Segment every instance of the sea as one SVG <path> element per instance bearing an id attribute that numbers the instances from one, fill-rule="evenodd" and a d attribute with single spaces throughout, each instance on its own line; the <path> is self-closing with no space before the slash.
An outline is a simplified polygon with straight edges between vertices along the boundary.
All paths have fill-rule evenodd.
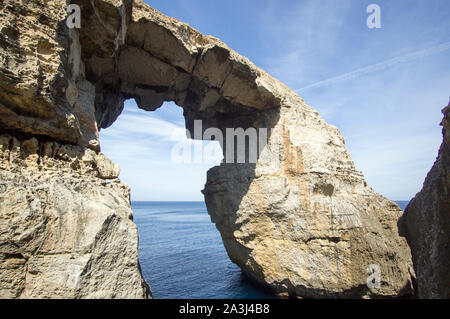
<path id="1" fill-rule="evenodd" d="M 211 221 L 204 202 L 136 202 L 132 202 L 132 207 L 139 234 L 139 258 L 144 278 L 150 284 L 154 298 L 169 299 L 223 299 L 258 299 L 275 298 L 271 294 L 253 283 L 241 272 L 240 268 L 231 262 L 223 246 L 219 232 Z M 406 206 L 408 201 L 396 201 L 403 210 Z"/>

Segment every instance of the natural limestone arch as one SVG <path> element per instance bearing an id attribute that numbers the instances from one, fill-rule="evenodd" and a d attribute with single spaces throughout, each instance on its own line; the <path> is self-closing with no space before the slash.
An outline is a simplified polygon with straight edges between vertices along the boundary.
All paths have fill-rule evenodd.
<path id="1" fill-rule="evenodd" d="M 1 123 L 10 135 L 38 136 L 37 148 L 42 149 L 40 138 L 77 146 L 81 155 L 68 156 L 71 169 L 92 172 L 101 178 L 117 178 L 117 169 L 105 159 L 101 159 L 98 131 L 111 125 L 122 112 L 124 99 L 134 98 L 140 108 L 151 111 L 161 106 L 164 101 L 173 101 L 183 109 L 187 129 L 192 133 L 194 120 L 202 120 L 203 131 L 214 126 L 225 132 L 225 128 L 270 128 L 269 140 L 255 163 L 224 163 L 208 172 L 204 193 L 208 211 L 221 234 L 230 259 L 254 280 L 280 293 L 304 297 L 392 297 L 412 294 L 412 272 L 410 252 L 405 240 L 398 235 L 396 223 L 401 211 L 396 204 L 377 194 L 367 185 L 361 172 L 356 169 L 338 129 L 328 124 L 298 95 L 214 37 L 203 35 L 188 25 L 163 15 L 140 1 L 124 0 L 70 1 L 81 6 L 82 25 L 80 29 L 68 29 L 64 21 L 66 1 L 50 1 L 46 8 L 35 3 L 32 11 L 41 25 L 41 31 L 52 30 L 30 45 L 36 52 L 30 79 L 19 72 L 9 79 L 3 67 L 1 83 L 5 93 L 0 94 Z M 378 265 L 381 272 L 379 286 L 372 287 L 367 285 L 371 265 Z M 93 159 L 83 160 L 87 153 L 92 154 Z M 89 296 L 83 291 L 76 296 Z"/>

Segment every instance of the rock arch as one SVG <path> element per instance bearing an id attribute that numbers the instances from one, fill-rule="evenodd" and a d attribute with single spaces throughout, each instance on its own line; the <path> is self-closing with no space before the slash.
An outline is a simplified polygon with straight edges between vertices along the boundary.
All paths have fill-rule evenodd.
<path id="1" fill-rule="evenodd" d="M 409 249 L 404 239 L 398 236 L 396 222 L 401 213 L 397 205 L 377 194 L 367 185 L 361 172 L 356 169 L 345 147 L 345 142 L 338 129 L 328 124 L 298 95 L 214 37 L 203 35 L 188 25 L 163 15 L 140 1 L 125 0 L 71 1 L 82 8 L 82 28 L 69 30 L 64 22 L 66 1 L 54 0 L 45 7 L 34 2 L 27 13 L 36 19 L 40 38 L 24 42 L 5 35 L 17 29 L 21 36 L 32 34 L 30 26 L 15 27 L 12 16 L 1 17 L 9 22 L 4 28 L 2 43 L 15 43 L 18 52 L 2 44 L 2 56 L 13 56 L 1 67 L 0 122 L 8 136 L 3 150 L 12 153 L 11 140 L 16 139 L 20 155 L 26 164 L 30 154 L 37 154 L 41 165 L 45 161 L 45 143 L 57 143 L 57 151 L 50 152 L 48 157 L 86 176 L 90 174 L 100 179 L 113 178 L 113 187 L 95 180 L 90 187 L 97 190 L 107 187 L 110 196 L 128 198 L 126 190 L 117 179 L 117 168 L 99 154 L 98 130 L 110 126 L 122 112 L 124 99 L 134 98 L 140 108 L 150 111 L 156 109 L 165 101 L 173 101 L 183 108 L 186 125 L 193 135 L 193 120 L 202 120 L 204 130 L 211 128 L 270 128 L 269 142 L 259 155 L 257 163 L 224 163 L 208 172 L 204 193 L 209 214 L 220 232 L 229 257 L 253 279 L 281 293 L 304 297 L 391 297 L 411 294 L 413 274 Z M 381 267 L 382 281 L 379 288 L 367 288 L 367 268 L 372 263 Z M 133 289 L 146 297 L 146 287 L 139 280 L 138 266 L 134 265 L 132 288 L 117 287 L 123 291 Z M 77 297 L 95 295 L 88 277 L 82 277 Z M 20 60 L 20 49 L 29 49 L 32 57 L 26 63 Z M 24 148 L 32 135 L 36 140 L 34 150 L 27 153 Z M 5 1 L 11 12 L 25 10 L 11 1 Z M 110 297 L 111 286 L 106 286 L 104 296 Z M 80 191 L 71 188 L 72 198 Z M 65 146 L 75 153 L 62 152 Z M 80 262 L 80 269 L 86 269 L 86 265 Z M 95 239 L 92 245 L 101 247 Z M 54 271 L 51 265 L 46 271 Z"/>

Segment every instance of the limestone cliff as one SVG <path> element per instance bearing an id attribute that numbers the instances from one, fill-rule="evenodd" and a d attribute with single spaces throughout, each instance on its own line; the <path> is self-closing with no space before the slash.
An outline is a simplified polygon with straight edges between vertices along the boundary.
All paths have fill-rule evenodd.
<path id="1" fill-rule="evenodd" d="M 84 64 L 81 59 L 78 33 L 65 25 L 67 1 L 0 1 L 0 225 L 0 298 L 148 298 L 152 293 L 142 277 L 138 261 L 138 236 L 136 226 L 133 222 L 128 186 L 118 181 L 119 167 L 99 152 L 97 124 L 95 118 L 95 86 L 84 79 Z"/>
<path id="2" fill-rule="evenodd" d="M 137 259 L 137 238 L 135 226 L 131 222 L 128 189 L 116 179 L 118 168 L 103 158 L 99 152 L 98 129 L 110 126 L 121 113 L 126 99 L 134 98 L 140 108 L 151 111 L 161 106 L 164 101 L 174 101 L 183 108 L 187 128 L 193 133 L 195 120 L 202 120 L 203 131 L 215 127 L 227 134 L 225 128 L 269 128 L 269 141 L 258 140 L 265 146 L 255 163 L 225 163 L 210 170 L 204 192 L 208 210 L 222 236 L 228 254 L 250 277 L 278 292 L 303 297 L 394 297 L 412 294 L 412 272 L 410 252 L 405 240 L 398 235 L 396 221 L 402 212 L 397 205 L 374 192 L 354 165 L 345 147 L 344 139 L 336 128 L 328 124 L 298 95 L 214 37 L 203 35 L 186 24 L 165 16 L 138 0 L 86 0 L 70 1 L 81 7 L 81 28 L 69 29 L 65 24 L 67 0 L 24 1 L 2 0 L 1 5 L 0 60 L 0 129 L 5 134 L 4 155 L 0 178 L 2 189 L 0 218 L 1 280 L 9 283 L 0 294 L 12 297 L 147 297 L 149 292 L 140 274 Z M 373 286 L 367 284 L 372 269 L 378 269 L 379 281 Z M 14 149 L 20 149 L 21 159 L 15 163 Z M 73 282 L 77 278 L 75 285 L 62 289 L 63 282 Z M 53 145 L 48 153 L 47 143 Z"/>
<path id="3" fill-rule="evenodd" d="M 402 235 L 406 237 L 411 249 L 414 267 L 417 277 L 417 292 L 419 298 L 450 298 L 450 199 L 450 104 L 442 110 L 444 118 L 441 124 L 443 128 L 443 142 L 439 150 L 439 154 L 433 167 L 427 176 L 422 189 L 409 204 L 399 222 L 399 228 Z"/>
<path id="4" fill-rule="evenodd" d="M 149 288 L 142 278 L 138 262 L 137 249 L 138 238 L 130 207 L 128 187 L 117 179 L 118 167 L 101 154 L 85 148 L 32 138 L 20 140 L 10 135 L 0 135 L 0 298 L 147 298 L 150 294 Z"/>
<path id="5" fill-rule="evenodd" d="M 343 138 L 337 129 L 325 123 L 314 110 L 300 101 L 293 105 L 286 104 L 279 110 L 265 113 L 270 122 L 279 118 L 273 128 L 269 143 L 263 151 L 256 164 L 223 164 L 210 170 L 204 192 L 208 210 L 221 233 L 229 257 L 256 281 L 269 286 L 278 292 L 301 297 L 388 297 L 411 295 L 413 271 L 411 265 L 409 249 L 404 239 L 399 237 L 396 224 L 401 212 L 397 205 L 374 192 L 366 183 L 361 173 L 357 171 L 345 147 Z M 380 267 L 380 287 L 369 289 L 367 282 L 371 267 Z"/>

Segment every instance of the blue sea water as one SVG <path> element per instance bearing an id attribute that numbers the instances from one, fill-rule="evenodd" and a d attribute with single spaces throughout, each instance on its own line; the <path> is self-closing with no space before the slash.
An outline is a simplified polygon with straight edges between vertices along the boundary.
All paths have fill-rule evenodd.
<path id="1" fill-rule="evenodd" d="M 396 201 L 396 202 L 403 211 L 404 211 L 409 202 L 410 201 Z"/>
<path id="2" fill-rule="evenodd" d="M 204 202 L 132 202 L 132 207 L 134 214 L 134 220 L 138 226 L 139 236 L 139 259 L 144 277 L 151 286 L 154 298 L 272 298 L 274 297 L 251 284 L 241 272 L 240 268 L 231 262 L 223 246 L 219 232 L 211 221 Z"/>
<path id="3" fill-rule="evenodd" d="M 132 202 L 132 207 L 134 214 L 134 220 L 138 226 L 139 236 L 139 259 L 144 277 L 151 286 L 154 298 L 274 298 L 273 296 L 249 282 L 238 267 L 230 261 L 223 246 L 219 232 L 211 221 L 204 202 Z M 404 209 L 408 202 L 399 202 L 399 206 Z"/>

